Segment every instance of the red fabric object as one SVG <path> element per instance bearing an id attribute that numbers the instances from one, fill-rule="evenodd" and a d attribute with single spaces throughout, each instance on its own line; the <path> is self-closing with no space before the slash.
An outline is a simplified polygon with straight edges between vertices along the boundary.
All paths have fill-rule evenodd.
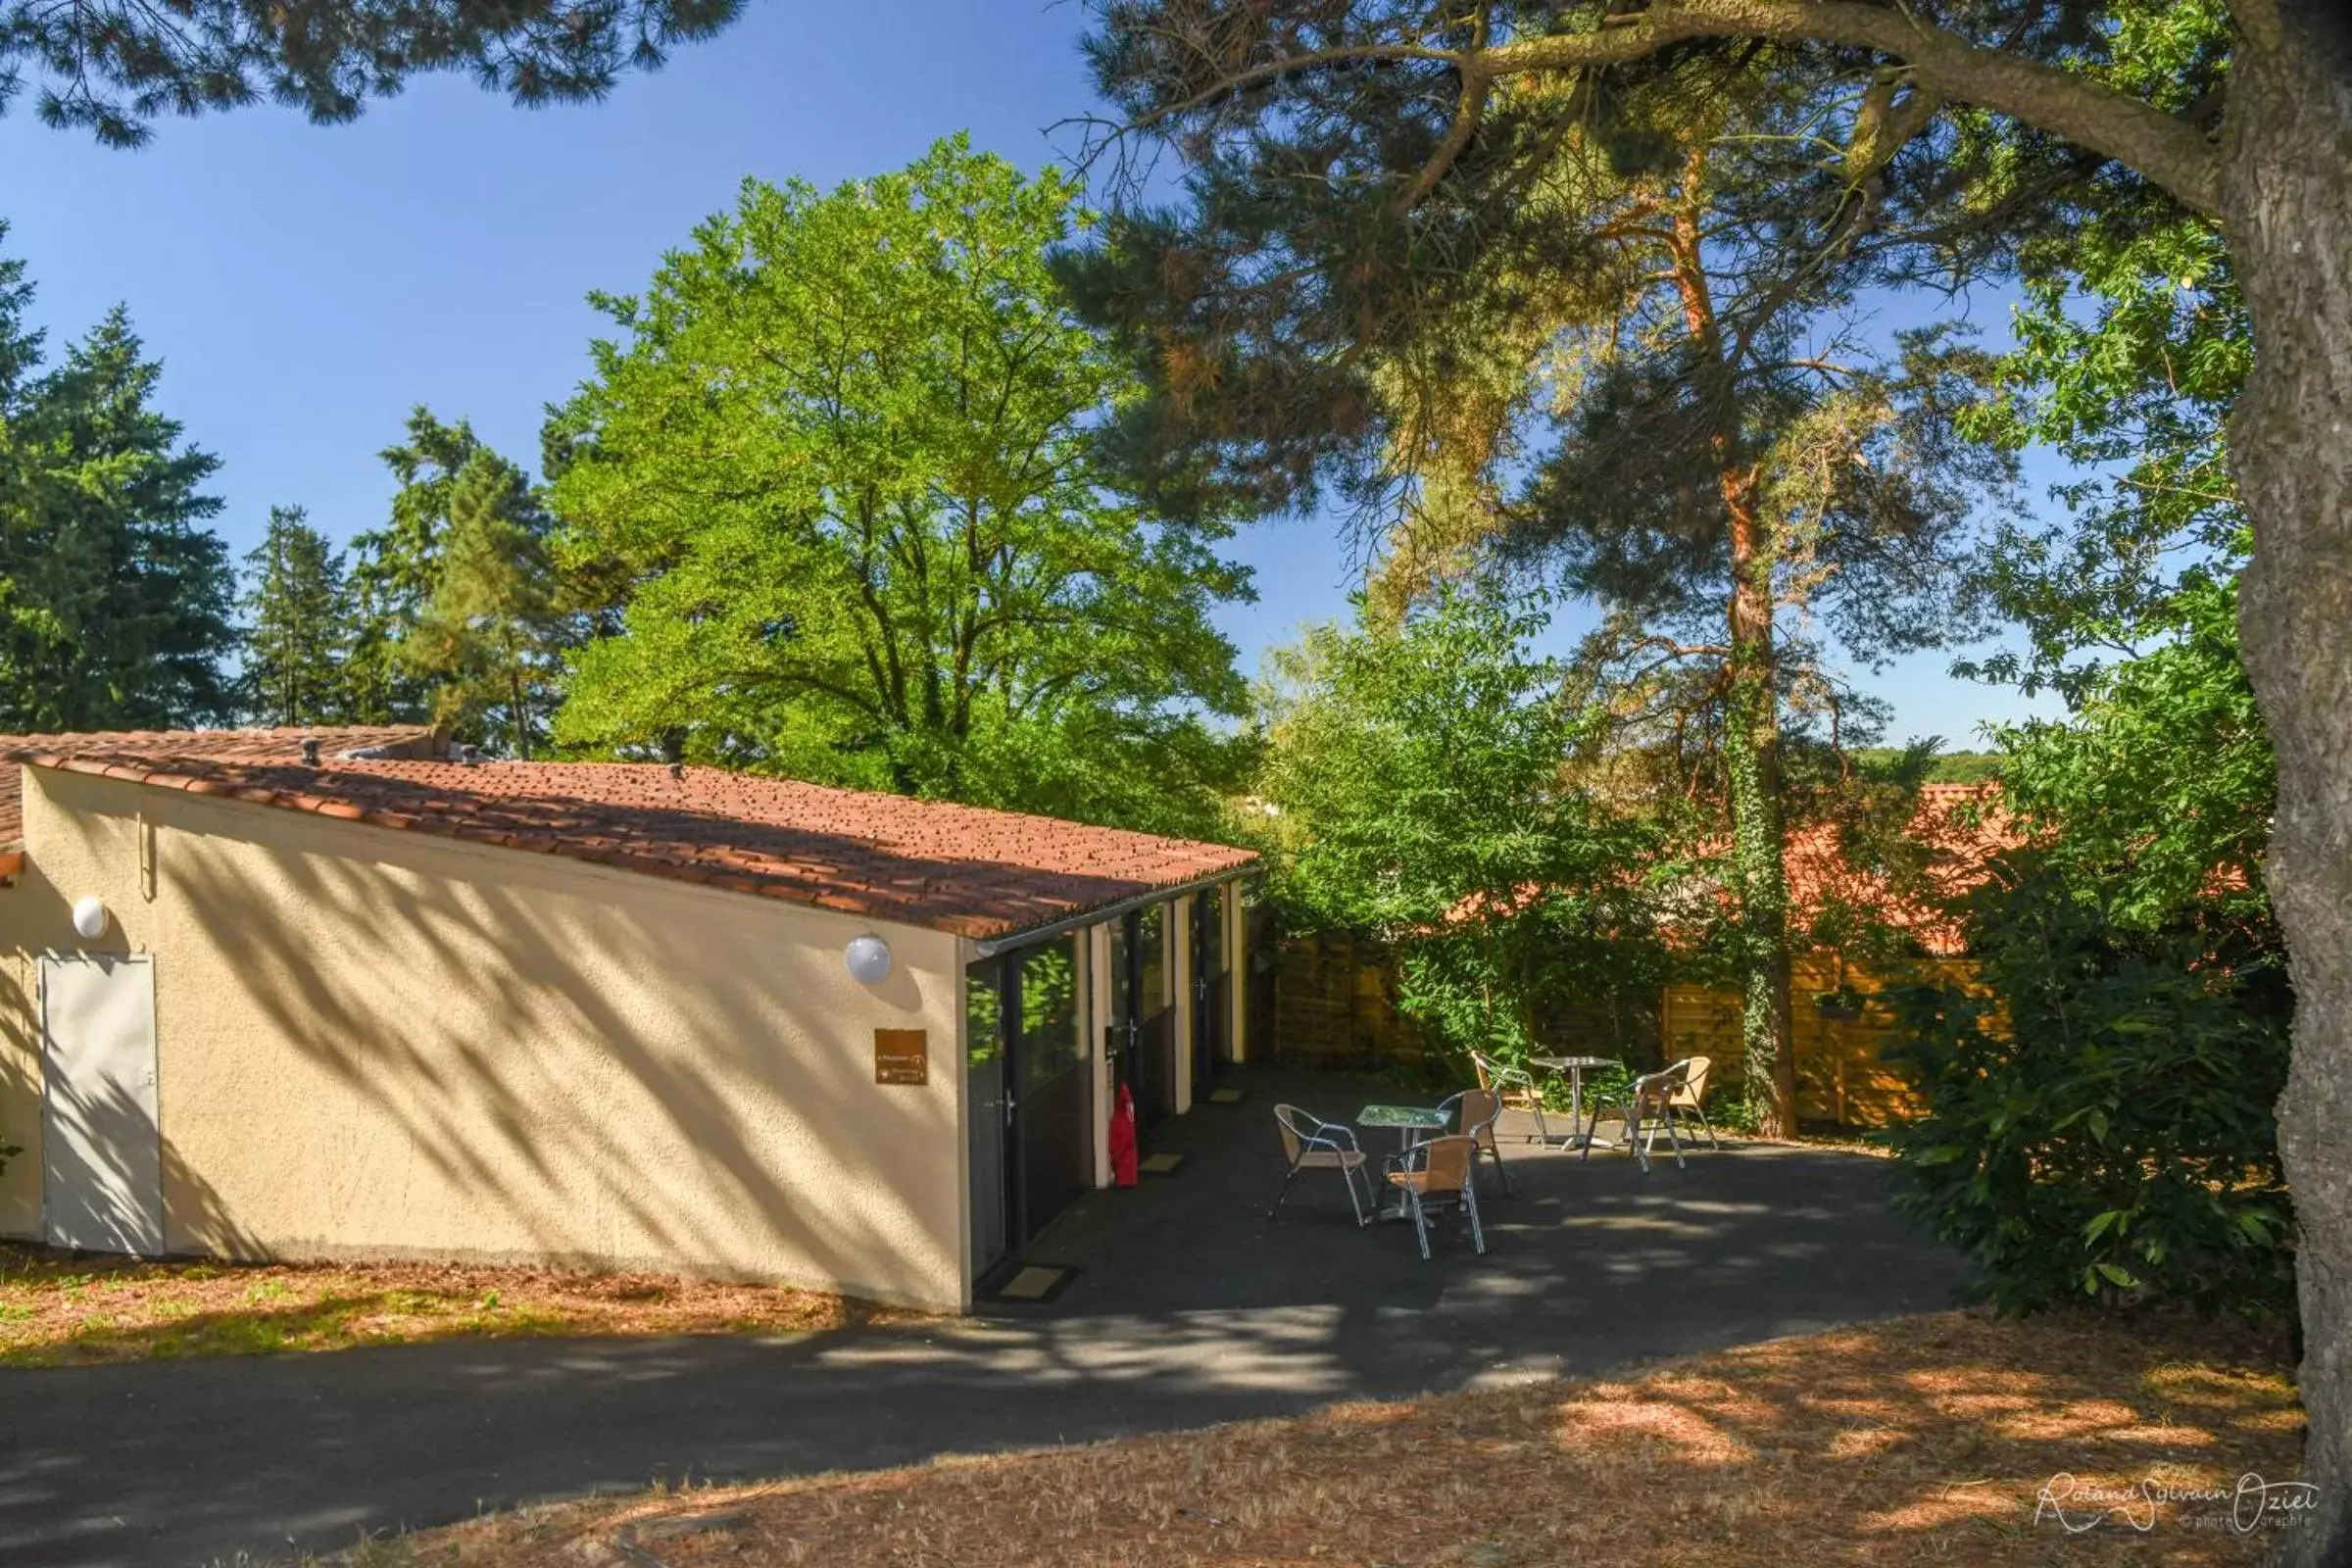
<path id="1" fill-rule="evenodd" d="M 1122 1083 L 1118 1087 L 1108 1129 L 1108 1148 L 1115 1185 L 1122 1188 L 1134 1187 L 1138 1181 L 1138 1152 L 1133 1099 L 1128 1086 Z"/>

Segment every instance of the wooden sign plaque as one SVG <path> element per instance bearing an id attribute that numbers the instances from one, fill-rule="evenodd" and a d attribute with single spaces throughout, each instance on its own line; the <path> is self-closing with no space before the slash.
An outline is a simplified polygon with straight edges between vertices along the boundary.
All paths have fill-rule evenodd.
<path id="1" fill-rule="evenodd" d="M 875 1029 L 874 1034 L 874 1071 L 876 1084 L 923 1086 L 928 1082 L 927 1031 L 919 1029 Z"/>

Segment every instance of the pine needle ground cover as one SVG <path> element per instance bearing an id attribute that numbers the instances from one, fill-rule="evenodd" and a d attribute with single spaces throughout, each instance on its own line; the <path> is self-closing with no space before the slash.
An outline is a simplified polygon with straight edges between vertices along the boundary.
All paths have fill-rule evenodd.
<path id="1" fill-rule="evenodd" d="M 244 1264 L 78 1257 L 22 1245 L 0 1244 L 0 1366 L 77 1365 L 191 1356 L 307 1351 L 458 1338 L 808 1332 L 913 1315 L 818 1292 L 641 1274 L 601 1274 L 431 1264 Z"/>
<path id="2" fill-rule="evenodd" d="M 821 1565 L 844 1568 L 1085 1563 L 1091 1568 L 1250 1568 L 1302 1564 L 1546 1568 L 1580 1560 L 1698 1568 L 1782 1568 L 1830 1562 L 1904 1565 L 2253 1564 L 2291 1518 L 2301 1419 L 2278 1342 L 2239 1330 L 2065 1317 L 2017 1321 L 1953 1312 L 1768 1343 L 1605 1380 L 1527 1383 L 1408 1402 L 1344 1405 L 1307 1417 L 882 1472 L 561 1503 L 361 1547 L 344 1560 L 370 1568 L 575 1568 L 582 1564 Z M 2272 1490 L 2242 1494 L 2247 1475 Z"/>

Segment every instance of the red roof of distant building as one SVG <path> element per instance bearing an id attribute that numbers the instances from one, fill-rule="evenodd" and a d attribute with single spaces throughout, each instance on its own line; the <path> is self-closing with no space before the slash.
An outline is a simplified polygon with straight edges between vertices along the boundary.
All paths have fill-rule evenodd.
<path id="1" fill-rule="evenodd" d="M 1931 956 L 1953 956 L 1965 951 L 1965 932 L 1928 901 L 1896 893 L 1882 874 L 1855 867 L 1844 856 L 1836 824 L 1818 821 L 1788 834 L 1784 859 L 1793 923 L 1810 924 L 1836 902 L 1867 913 L 1915 940 Z M 1984 878 L 1990 856 L 2023 843 L 2023 837 L 1997 804 L 1998 786 L 1990 783 L 1925 784 L 1906 836 L 1937 852 L 1924 872 L 1937 897 L 1963 892 Z M 1451 922 L 1470 918 L 1487 906 L 1487 895 L 1475 893 L 1456 904 L 1446 917 Z M 1516 908 L 1535 898 L 1537 887 L 1523 886 L 1509 902 Z M 1702 897 L 1729 897 L 1719 889 L 1710 889 Z M 1720 842 L 1709 849 L 1716 854 L 1728 847 Z"/>
<path id="2" fill-rule="evenodd" d="M 1836 825 L 1824 822 L 1802 828 L 1788 836 L 1785 858 L 1792 917 L 1810 922 L 1835 901 L 1867 912 L 1910 937 L 1932 956 L 1953 956 L 1965 951 L 1965 931 L 1929 903 L 1893 891 L 1880 874 L 1853 866 L 1842 854 Z M 1905 836 L 1936 852 L 1924 873 L 1937 895 L 1960 894 L 1984 879 L 1990 856 L 2023 843 L 2022 836 L 1997 805 L 1997 784 L 1925 784 Z"/>

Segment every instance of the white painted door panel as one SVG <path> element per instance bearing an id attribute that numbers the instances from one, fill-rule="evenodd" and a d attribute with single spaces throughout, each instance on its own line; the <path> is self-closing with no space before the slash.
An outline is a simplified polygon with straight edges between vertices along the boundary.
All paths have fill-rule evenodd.
<path id="1" fill-rule="evenodd" d="M 163 1251 L 163 1213 L 152 958 L 144 956 L 46 955 L 39 959 L 45 1080 L 43 1142 L 45 1237 L 51 1246 L 151 1255 Z"/>

